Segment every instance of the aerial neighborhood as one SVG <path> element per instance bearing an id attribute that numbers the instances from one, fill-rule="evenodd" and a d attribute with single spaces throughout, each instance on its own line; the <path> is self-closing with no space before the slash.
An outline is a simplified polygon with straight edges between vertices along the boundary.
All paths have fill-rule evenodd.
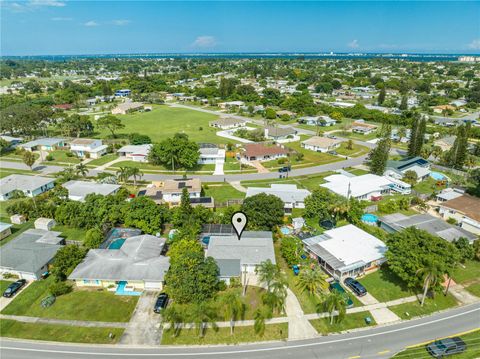
<path id="1" fill-rule="evenodd" d="M 450 59 L 415 61 L 410 58 L 287 58 L 106 57 L 66 59 L 58 62 L 29 59 L 2 60 L 1 118 L 0 129 L 0 267 L 2 336 L 41 340 L 141 346 L 223 344 L 265 341 L 310 339 L 330 334 L 395 324 L 480 302 L 480 63 Z M 245 219 L 239 232 L 234 217 L 240 213 Z"/>

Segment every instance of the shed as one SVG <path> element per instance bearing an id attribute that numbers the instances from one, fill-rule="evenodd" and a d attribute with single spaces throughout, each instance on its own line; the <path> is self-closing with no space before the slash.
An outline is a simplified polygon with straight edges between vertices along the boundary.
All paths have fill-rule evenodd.
<path id="1" fill-rule="evenodd" d="M 26 222 L 26 219 L 24 215 L 17 214 L 10 216 L 10 220 L 12 224 L 22 224 Z"/>
<path id="2" fill-rule="evenodd" d="M 54 227 L 55 227 L 56 223 L 54 219 L 46 218 L 42 217 L 35 220 L 34 225 L 36 229 L 40 229 L 44 230 L 49 231 Z"/>

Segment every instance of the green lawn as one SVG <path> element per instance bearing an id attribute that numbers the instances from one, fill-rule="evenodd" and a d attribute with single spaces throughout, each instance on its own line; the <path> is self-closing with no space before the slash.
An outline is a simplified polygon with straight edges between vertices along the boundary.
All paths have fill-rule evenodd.
<path id="1" fill-rule="evenodd" d="M 124 329 L 120 328 L 97 328 L 77 327 L 62 325 L 45 324 L 35 323 L 24 323 L 11 320 L 2 319 L 0 322 L 0 335 L 3 337 L 50 341 L 83 343 L 112 344 L 116 343 L 122 336 Z M 110 333 L 114 334 L 113 338 L 108 337 Z"/>
<path id="2" fill-rule="evenodd" d="M 338 154 L 346 156 L 354 157 L 358 157 L 363 155 L 369 152 L 370 149 L 368 147 L 360 145 L 353 143 L 352 149 L 348 149 L 347 146 L 348 146 L 347 142 L 342 142 L 339 148 L 335 150 Z"/>
<path id="3" fill-rule="evenodd" d="M 319 188 L 319 185 L 325 182 L 324 178 L 334 173 L 330 171 L 328 172 L 324 172 L 313 175 L 305 176 L 299 176 L 280 179 L 254 180 L 246 181 L 242 181 L 241 184 L 246 187 L 270 187 L 270 185 L 274 183 L 285 184 L 296 184 L 298 188 L 304 188 L 312 191 L 315 189 Z"/>
<path id="4" fill-rule="evenodd" d="M 245 304 L 245 311 L 242 319 L 247 320 L 253 319 L 254 311 L 262 305 L 261 295 L 265 292 L 265 289 L 259 287 L 253 286 L 248 286 L 244 297 L 242 296 L 242 300 Z M 222 293 L 231 292 L 237 292 L 240 296 L 242 292 L 242 288 L 229 288 L 222 292 L 218 293 L 215 303 L 220 305 L 219 301 L 221 298 Z M 219 308 L 218 312 L 220 316 L 219 320 L 228 320 L 228 318 L 221 317 L 222 313 Z M 280 313 L 274 313 L 274 316 L 280 316 Z"/>
<path id="5" fill-rule="evenodd" d="M 58 163 L 62 163 L 77 164 L 81 162 L 81 161 L 82 160 L 75 156 L 71 156 L 71 157 L 67 156 L 67 153 L 71 153 L 69 151 L 57 150 L 49 152 L 49 155 L 53 156 L 53 160 L 49 161 L 45 160 L 44 162 L 45 164 Z"/>
<path id="6" fill-rule="evenodd" d="M 33 175 L 37 173 L 28 170 L 24 170 L 5 168 L 0 168 L 0 178 L 2 178 L 8 176 L 12 174 L 24 174 Z"/>
<path id="7" fill-rule="evenodd" d="M 466 287 L 466 290 L 470 292 L 472 294 L 478 297 L 480 297 L 480 283 L 475 283 Z"/>
<path id="8" fill-rule="evenodd" d="M 0 280 L 0 295 L 3 294 L 3 293 L 12 282 L 13 281 L 7 280 Z"/>
<path id="9" fill-rule="evenodd" d="M 446 187 L 444 186 L 438 186 L 436 185 L 437 181 L 430 177 L 418 183 L 413 187 L 414 190 L 422 194 L 426 194 L 429 195 L 433 193 L 435 192 L 433 191 L 440 191 Z"/>
<path id="10" fill-rule="evenodd" d="M 452 277 L 456 282 L 462 284 L 467 282 L 476 281 L 480 281 L 480 261 L 474 260 L 470 260 L 463 264 L 459 264 L 453 272 Z"/>
<path id="11" fill-rule="evenodd" d="M 413 295 L 413 294 L 399 278 L 386 267 L 383 268 L 366 276 L 359 280 L 375 298 L 381 302 L 385 302 Z"/>
<path id="12" fill-rule="evenodd" d="M 217 120 L 218 116 L 193 110 L 182 108 L 175 108 L 164 105 L 160 106 L 154 105 L 152 111 L 148 112 L 137 112 L 125 115 L 117 115 L 126 127 L 118 132 L 117 137 L 122 138 L 126 138 L 129 133 L 138 133 L 148 135 L 154 142 L 158 142 L 179 132 L 188 134 L 191 140 L 198 142 L 227 143 L 226 139 L 216 135 L 216 129 L 209 127 L 209 121 Z M 111 135 L 106 129 L 99 133 L 100 137 L 105 138 Z M 228 142 L 234 142 L 229 139 Z"/>
<path id="13" fill-rule="evenodd" d="M 460 336 L 463 341 L 467 344 L 467 350 L 460 354 L 448 356 L 449 359 L 478 359 L 480 356 L 480 330 L 476 330 L 476 331 Z M 407 359 L 430 358 L 430 357 L 425 349 L 426 345 L 421 345 L 404 350 L 391 358 L 393 359 Z"/>
<path id="14" fill-rule="evenodd" d="M 430 314 L 434 312 L 453 307 L 457 305 L 456 299 L 449 293 L 446 297 L 441 293 L 437 293 L 434 299 L 427 298 L 423 307 L 421 307 L 418 301 L 398 305 L 389 307 L 389 308 L 402 319 L 410 319 L 414 317 L 426 315 Z"/>
<path id="15" fill-rule="evenodd" d="M 153 172 L 151 173 L 160 172 L 168 172 L 173 173 L 171 168 L 167 168 L 162 165 L 155 165 L 148 163 L 140 162 L 136 162 L 127 160 L 125 161 L 121 161 L 116 163 L 112 166 L 107 168 L 110 170 L 117 170 L 121 167 L 133 167 L 141 169 L 144 173 Z M 212 173 L 215 168 L 215 164 L 205 164 L 201 165 L 197 165 L 193 168 L 188 170 L 187 173 L 198 172 L 205 172 Z M 186 169 L 177 168 L 176 173 L 184 173 Z"/>
<path id="16" fill-rule="evenodd" d="M 107 154 L 99 158 L 91 160 L 87 164 L 88 167 L 95 167 L 103 165 L 112 161 L 118 158 L 119 157 L 115 154 Z"/>
<path id="17" fill-rule="evenodd" d="M 84 241 L 87 230 L 78 228 L 72 228 L 67 226 L 61 225 L 57 225 L 51 230 L 62 232 L 61 236 L 67 240 L 78 241 Z"/>
<path id="18" fill-rule="evenodd" d="M 357 176 L 358 176 L 370 173 L 369 171 L 358 168 L 350 168 L 348 169 L 344 169 L 351 173 Z"/>
<path id="19" fill-rule="evenodd" d="M 234 188 L 228 184 L 209 184 L 203 186 L 204 190 L 206 196 L 210 196 L 213 197 L 216 203 L 223 202 L 233 199 L 242 199 L 245 197 L 245 193 L 239 191 Z"/>
<path id="20" fill-rule="evenodd" d="M 243 342 L 256 342 L 261 341 L 284 340 L 288 337 L 288 323 L 282 323 L 280 324 L 271 324 L 267 325 L 263 336 L 256 335 L 252 326 L 236 327 L 232 336 L 230 333 L 230 327 L 219 328 L 217 332 L 213 329 L 207 329 L 204 337 L 200 338 L 195 329 L 183 329 L 177 337 L 173 337 L 172 332 L 164 330 L 161 345 L 190 345 L 235 344 Z"/>
<path id="21" fill-rule="evenodd" d="M 22 152 L 18 152 L 18 154 L 15 150 L 11 150 L 11 151 L 4 152 L 0 154 L 0 159 L 8 161 L 21 162 L 23 162 L 23 154 Z M 36 159 L 40 158 L 38 153 L 34 153 L 35 160 Z"/>
<path id="22" fill-rule="evenodd" d="M 369 311 L 362 312 L 349 314 L 348 313 L 345 317 L 340 323 L 336 323 L 330 324 L 330 318 L 323 318 L 312 320 L 310 322 L 319 334 L 326 335 L 330 333 L 336 333 L 352 329 L 359 328 L 377 325 L 374 319 Z M 371 318 L 371 324 L 368 325 L 365 321 L 366 316 Z"/>
<path id="23" fill-rule="evenodd" d="M 358 133 L 354 133 L 349 131 L 345 131 L 341 131 L 333 132 L 332 134 L 336 136 L 341 137 L 355 139 L 362 141 L 368 141 L 377 138 L 378 135 L 376 131 L 372 133 L 365 135 Z"/>
<path id="24" fill-rule="evenodd" d="M 70 293 L 57 298 L 55 304 L 48 308 L 42 308 L 40 304 L 42 299 L 48 295 L 48 287 L 53 282 L 53 278 L 34 282 L 14 299 L 2 312 L 2 314 L 19 315 L 60 319 L 98 321 L 119 322 L 128 322 L 137 302 L 138 297 L 128 296 L 115 296 L 113 292 L 82 290 L 75 290 Z"/>

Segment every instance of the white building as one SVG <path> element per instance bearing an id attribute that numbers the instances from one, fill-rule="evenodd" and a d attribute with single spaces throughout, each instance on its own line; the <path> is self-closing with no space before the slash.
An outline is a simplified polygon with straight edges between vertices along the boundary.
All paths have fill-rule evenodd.
<path id="1" fill-rule="evenodd" d="M 19 191 L 23 192 L 25 196 L 29 197 L 33 197 L 41 194 L 53 188 L 54 186 L 55 179 L 51 178 L 36 176 L 13 174 L 0 179 L 0 201 L 4 201 L 10 199 L 15 192 Z"/>
<path id="2" fill-rule="evenodd" d="M 223 161 L 225 158 L 225 150 L 223 149 L 219 149 L 216 145 L 208 144 L 201 144 L 199 150 L 200 154 L 199 158 L 197 162 L 199 164 L 216 164 L 218 160 L 219 161 Z"/>
<path id="3" fill-rule="evenodd" d="M 229 117 L 225 118 L 221 118 L 217 120 L 208 122 L 210 127 L 218 128 L 224 130 L 242 127 L 246 126 L 246 121 Z"/>
<path id="4" fill-rule="evenodd" d="M 88 194 L 96 194 L 105 196 L 114 194 L 118 191 L 121 186 L 116 184 L 99 183 L 95 182 L 83 181 L 71 180 L 61 185 L 68 190 L 68 197 L 70 200 L 79 201 L 83 202 Z"/>
<path id="5" fill-rule="evenodd" d="M 303 240 L 306 250 L 312 258 L 316 259 L 320 265 L 325 271 L 336 279 L 340 280 L 346 277 L 356 277 L 376 269 L 386 261 L 385 254 L 388 248 L 382 241 L 352 224 L 325 231 L 323 234 Z"/>
<path id="6" fill-rule="evenodd" d="M 120 156 L 130 159 L 135 162 L 148 162 L 148 155 L 152 147 L 152 144 L 144 144 L 142 145 L 127 145 L 120 148 L 117 152 Z"/>
<path id="7" fill-rule="evenodd" d="M 318 152 L 327 152 L 332 151 L 339 147 L 340 147 L 342 141 L 338 139 L 334 139 L 326 137 L 314 136 L 304 141 L 302 141 L 301 146 L 306 149 Z"/>
<path id="8" fill-rule="evenodd" d="M 443 202 L 439 206 L 439 213 L 444 219 L 453 218 L 458 222 L 461 228 L 476 235 L 480 235 L 480 199 L 476 197 L 465 194 Z"/>
<path id="9" fill-rule="evenodd" d="M 106 154 L 108 146 L 102 144 L 102 140 L 96 139 L 88 139 L 78 138 L 71 141 L 70 146 L 71 151 L 81 158 L 86 157 L 95 158 L 93 159 L 99 158 L 103 155 Z"/>
<path id="10" fill-rule="evenodd" d="M 296 185 L 288 184 L 271 184 L 271 188 L 253 187 L 248 187 L 246 197 L 250 197 L 262 193 L 273 195 L 281 199 L 284 204 L 284 208 L 286 213 L 291 213 L 293 208 L 305 208 L 305 204 L 304 202 L 305 198 L 311 194 L 309 190 L 303 189 L 298 189 Z"/>

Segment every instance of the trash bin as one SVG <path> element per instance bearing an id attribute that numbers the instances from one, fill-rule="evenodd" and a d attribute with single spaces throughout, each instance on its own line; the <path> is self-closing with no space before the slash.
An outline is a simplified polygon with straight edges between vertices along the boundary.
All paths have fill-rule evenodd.
<path id="1" fill-rule="evenodd" d="M 365 323 L 368 325 L 370 325 L 372 321 L 373 320 L 369 317 L 365 317 Z"/>

